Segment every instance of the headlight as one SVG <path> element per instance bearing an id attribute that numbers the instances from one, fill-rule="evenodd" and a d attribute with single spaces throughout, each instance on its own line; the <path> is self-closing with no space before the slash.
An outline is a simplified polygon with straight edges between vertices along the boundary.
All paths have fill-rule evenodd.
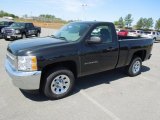
<path id="1" fill-rule="evenodd" d="M 15 30 L 16 35 L 17 34 L 21 32 L 19 30 Z"/>
<path id="2" fill-rule="evenodd" d="M 1 31 L 1 33 L 4 33 L 4 28 L 2 28 Z"/>
<path id="3" fill-rule="evenodd" d="M 37 69 L 37 60 L 36 56 L 18 56 L 18 70 L 23 71 L 36 71 Z"/>

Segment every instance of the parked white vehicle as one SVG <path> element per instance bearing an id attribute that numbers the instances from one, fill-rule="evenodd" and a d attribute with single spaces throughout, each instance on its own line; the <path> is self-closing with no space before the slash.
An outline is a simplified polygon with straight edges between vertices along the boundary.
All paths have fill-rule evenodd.
<path id="1" fill-rule="evenodd" d="M 142 30 L 131 30 L 128 32 L 128 36 L 139 37 L 141 37 L 143 32 Z"/>
<path id="2" fill-rule="evenodd" d="M 142 37 L 145 37 L 154 39 L 156 42 L 156 40 L 159 41 L 160 39 L 160 33 L 156 31 L 145 31 L 147 32 L 143 32 Z"/>

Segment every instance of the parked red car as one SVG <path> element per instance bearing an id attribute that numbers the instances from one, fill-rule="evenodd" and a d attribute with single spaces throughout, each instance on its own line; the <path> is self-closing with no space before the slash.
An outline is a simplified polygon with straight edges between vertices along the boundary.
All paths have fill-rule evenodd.
<path id="1" fill-rule="evenodd" d="M 118 32 L 118 36 L 125 37 L 128 35 L 128 30 L 121 30 Z"/>

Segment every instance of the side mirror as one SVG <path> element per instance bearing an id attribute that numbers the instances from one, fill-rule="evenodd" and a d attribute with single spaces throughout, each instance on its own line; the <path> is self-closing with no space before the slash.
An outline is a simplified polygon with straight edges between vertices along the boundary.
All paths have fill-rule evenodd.
<path id="1" fill-rule="evenodd" d="M 101 39 L 102 38 L 98 37 L 93 36 L 95 37 L 90 37 L 89 41 L 88 39 L 87 42 L 88 44 L 92 44 L 101 43 Z"/>

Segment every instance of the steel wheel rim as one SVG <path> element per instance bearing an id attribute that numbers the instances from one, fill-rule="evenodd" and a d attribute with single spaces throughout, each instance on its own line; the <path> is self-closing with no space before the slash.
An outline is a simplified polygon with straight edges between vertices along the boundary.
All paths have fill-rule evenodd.
<path id="1" fill-rule="evenodd" d="M 51 84 L 51 90 L 53 93 L 58 95 L 61 94 L 65 93 L 69 88 L 70 86 L 70 80 L 68 76 L 66 75 L 60 75 L 56 76 L 53 80 Z"/>
<path id="2" fill-rule="evenodd" d="M 140 71 L 141 65 L 140 61 L 136 61 L 133 65 L 132 70 L 134 74 L 136 74 Z"/>

